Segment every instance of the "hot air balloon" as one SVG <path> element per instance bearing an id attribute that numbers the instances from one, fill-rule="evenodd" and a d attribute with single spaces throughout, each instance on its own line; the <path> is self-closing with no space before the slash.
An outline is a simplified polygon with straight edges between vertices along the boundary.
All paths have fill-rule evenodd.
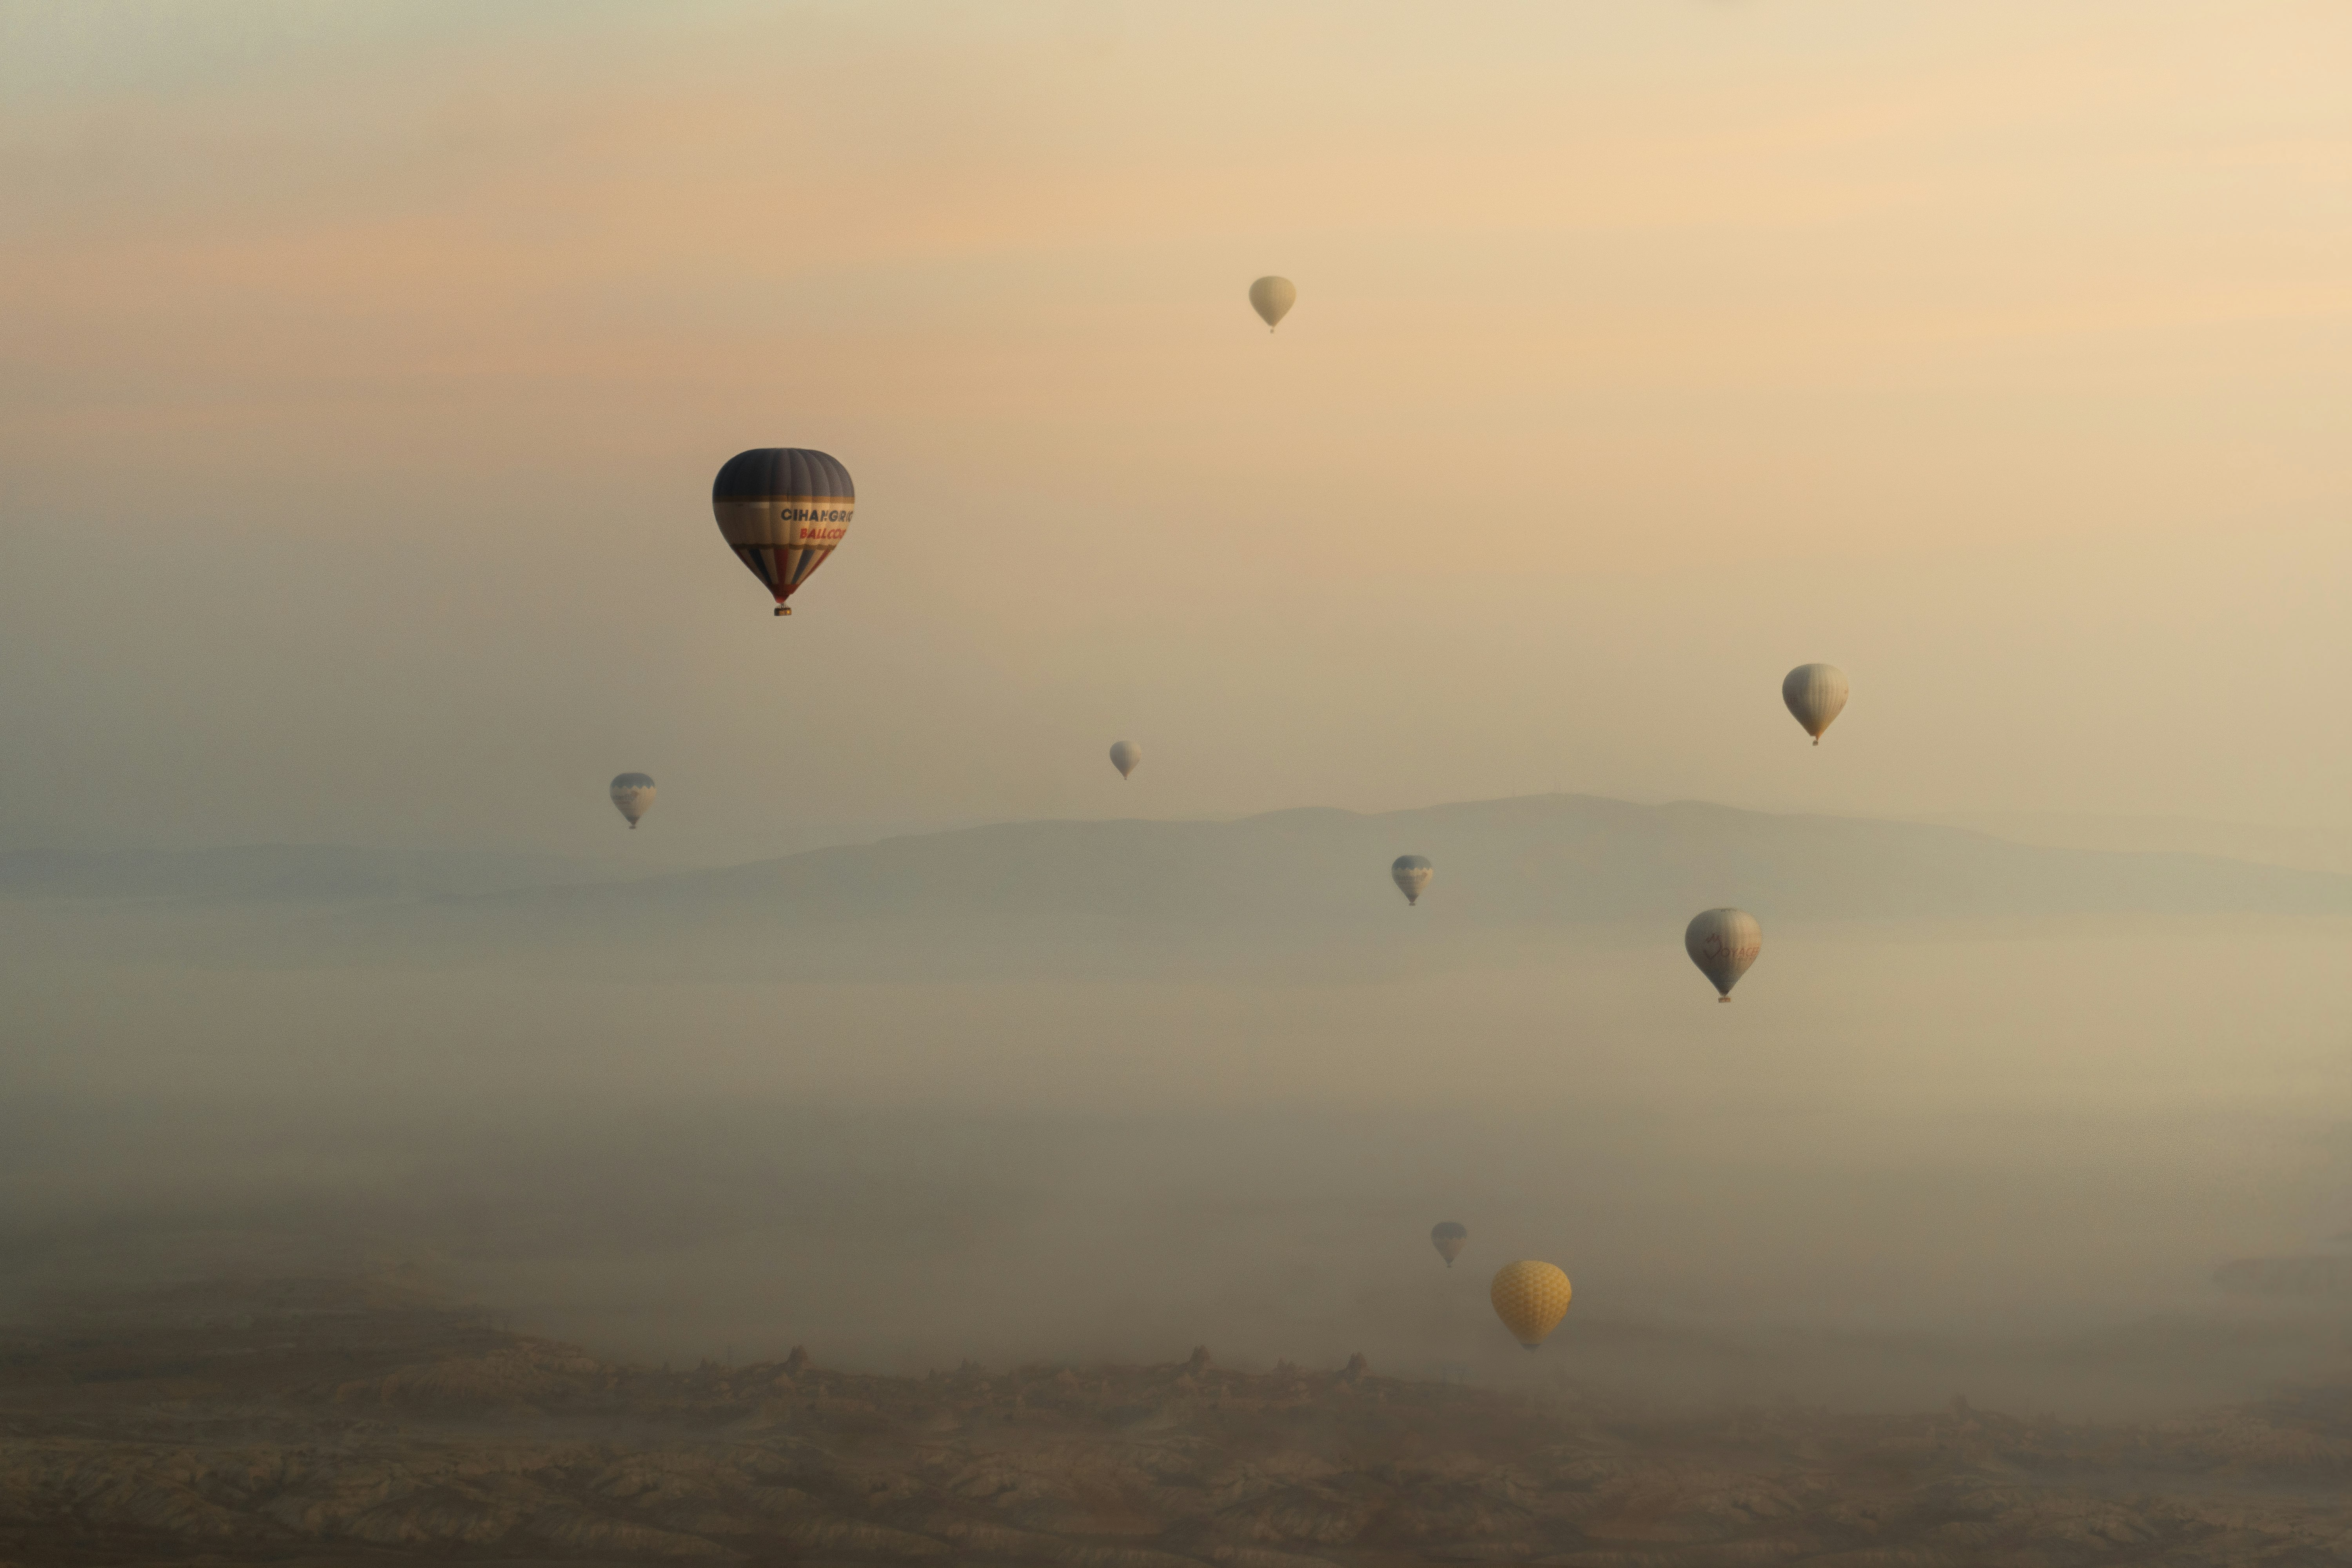
<path id="1" fill-rule="evenodd" d="M 1831 665 L 1812 662 L 1791 669 L 1784 679 L 1782 691 L 1785 704 L 1819 746 L 1821 736 L 1839 714 L 1848 700 L 1849 685 L 1844 672 Z"/>
<path id="2" fill-rule="evenodd" d="M 1521 1260 L 1506 1265 L 1493 1279 L 1489 1294 L 1498 1318 L 1526 1349 L 1534 1351 L 1557 1326 L 1569 1308 L 1572 1292 L 1569 1278 L 1556 1266 L 1540 1261 Z"/>
<path id="3" fill-rule="evenodd" d="M 1417 906 L 1418 897 L 1425 890 L 1434 874 L 1433 865 L 1426 858 L 1416 855 L 1405 855 L 1392 862 L 1391 872 L 1392 879 L 1408 899 L 1409 906 Z"/>
<path id="4" fill-rule="evenodd" d="M 720 468 L 712 488 L 713 510 L 723 537 L 746 567 L 772 591 L 779 617 L 792 613 L 786 603 L 840 542 L 851 521 L 855 505 L 854 482 L 844 466 L 824 452 L 796 448 L 758 448 L 739 453 Z"/>
<path id="5" fill-rule="evenodd" d="M 656 792 L 655 781 L 643 773 L 625 773 L 614 777 L 609 787 L 612 802 L 625 817 L 632 831 L 654 803 Z"/>
<path id="6" fill-rule="evenodd" d="M 1286 278 L 1270 275 L 1257 279 L 1249 288 L 1249 300 L 1254 309 L 1273 331 L 1294 305 L 1297 296 L 1296 286 Z"/>
<path id="7" fill-rule="evenodd" d="M 1124 779 L 1129 775 L 1140 762 L 1140 748 L 1133 742 L 1123 740 L 1114 743 L 1109 752 L 1109 759 Z"/>
<path id="8" fill-rule="evenodd" d="M 1444 1258 L 1449 1269 L 1464 1247 L 1468 1237 L 1467 1228 L 1458 1222 L 1447 1221 L 1435 1225 L 1430 1233 L 1432 1244 Z"/>
<path id="9" fill-rule="evenodd" d="M 1755 961 L 1760 950 L 1760 927 L 1752 916 L 1738 909 L 1722 908 L 1704 911 L 1691 921 L 1685 931 L 1685 952 L 1719 992 L 1719 1002 L 1728 1004 L 1731 990 Z"/>

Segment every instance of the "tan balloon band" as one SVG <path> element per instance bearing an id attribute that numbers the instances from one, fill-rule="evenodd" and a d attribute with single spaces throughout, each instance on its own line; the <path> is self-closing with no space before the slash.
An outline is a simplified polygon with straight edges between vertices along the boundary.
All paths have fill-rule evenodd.
<path id="1" fill-rule="evenodd" d="M 714 504 L 757 506 L 790 505 L 801 509 L 854 510 L 855 497 L 774 495 L 770 496 L 730 496 Z"/>

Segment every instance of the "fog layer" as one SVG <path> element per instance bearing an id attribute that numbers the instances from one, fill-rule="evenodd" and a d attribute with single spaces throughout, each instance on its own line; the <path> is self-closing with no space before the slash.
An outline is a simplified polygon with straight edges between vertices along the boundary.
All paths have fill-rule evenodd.
<path id="1" fill-rule="evenodd" d="M 1359 819 L 1333 813 L 1221 825 L 1028 825 L 622 887 L 433 900 L 20 898 L 2 905 L 17 1045 L 7 1063 L 5 1237 L 19 1289 L 222 1268 L 373 1268 L 405 1262 L 539 1326 L 637 1354 L 762 1356 L 804 1342 L 842 1363 L 910 1370 L 976 1359 L 1168 1356 L 1203 1342 L 1237 1363 L 1367 1355 L 1396 1371 L 1522 1375 L 1482 1299 L 1492 1268 L 1522 1255 L 1559 1261 L 1579 1296 L 1548 1357 L 1584 1376 L 1682 1393 L 1899 1404 L 1950 1394 L 2065 1410 L 2218 1395 L 2340 1358 L 2341 1299 L 2263 1289 L 2224 1265 L 2343 1251 L 2352 1116 L 2342 1025 L 2345 879 L 2180 858 L 2028 849 L 1940 829 L 1540 800 Z M 1794 881 L 1759 964 L 1725 1008 L 1681 955 L 1678 920 L 1611 903 L 1617 883 L 1573 858 L 1579 813 L 1618 813 L 1610 854 L 1650 857 L 1655 881 L 1696 830 L 1722 866 L 1811 843 L 1868 921 L 1827 919 Z M 1093 863 L 1127 872 L 1128 922 L 1091 943 L 1034 926 L 1035 889 L 1008 887 L 1001 922 L 952 897 L 975 849 L 1011 837 L 1049 886 Z M 1331 909 L 1287 886 L 1274 844 L 1302 852 L 1455 835 L 1423 908 L 1408 910 L 1373 856 Z M 1562 910 L 1480 886 L 1468 865 L 1507 845 L 1578 892 Z M 1196 852 L 1137 875 L 1119 847 L 1174 832 Z M 1439 1218 L 1467 1223 L 1472 1246 L 1450 1273 L 1425 1240 Z M 1200 899 L 1262 875 L 1272 912 L 1233 895 L 1227 925 Z M 1979 879 L 1974 905 L 1948 915 L 1934 896 L 1959 868 Z M 793 948 L 809 941 L 855 972 L 828 980 Z"/>

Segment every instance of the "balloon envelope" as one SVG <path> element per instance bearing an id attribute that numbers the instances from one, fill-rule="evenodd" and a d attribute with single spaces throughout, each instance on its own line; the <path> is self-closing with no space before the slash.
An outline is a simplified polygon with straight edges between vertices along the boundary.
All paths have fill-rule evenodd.
<path id="1" fill-rule="evenodd" d="M 1821 736 L 1842 710 L 1849 697 L 1849 683 L 1844 672 L 1832 666 L 1818 662 L 1796 667 L 1784 679 L 1782 689 L 1785 704 L 1818 745 Z"/>
<path id="2" fill-rule="evenodd" d="M 1140 761 L 1140 747 L 1130 742 L 1121 741 L 1114 743 L 1109 752 L 1109 759 L 1124 779 L 1130 774 Z"/>
<path id="3" fill-rule="evenodd" d="M 1410 905 L 1417 905 L 1418 897 L 1425 890 L 1433 875 L 1433 867 L 1426 858 L 1416 855 L 1407 855 L 1398 858 L 1392 863 L 1391 871 L 1392 879 L 1407 898 Z"/>
<path id="4" fill-rule="evenodd" d="M 1249 299 L 1252 306 L 1272 331 L 1294 305 L 1297 295 L 1296 286 L 1286 278 L 1270 275 L 1257 279 L 1250 287 Z"/>
<path id="5" fill-rule="evenodd" d="M 1556 1328 L 1569 1308 L 1572 1292 L 1569 1278 L 1556 1266 L 1540 1261 L 1520 1260 L 1507 1265 L 1493 1278 L 1489 1296 L 1499 1319 L 1525 1348 L 1534 1350 Z"/>
<path id="6" fill-rule="evenodd" d="M 641 773 L 626 773 L 614 777 L 610 786 L 610 798 L 633 829 L 654 803 L 656 792 L 654 779 Z"/>
<path id="7" fill-rule="evenodd" d="M 850 523 L 855 505 L 854 483 L 844 465 L 824 452 L 796 448 L 761 448 L 740 452 L 719 469 L 712 489 L 713 511 L 723 537 L 743 564 L 770 589 L 780 615 L 787 613 L 785 603 L 841 542 Z"/>
<path id="8" fill-rule="evenodd" d="M 1738 909 L 1721 908 L 1704 911 L 1691 921 L 1685 931 L 1685 952 L 1718 991 L 1721 1001 L 1728 1002 L 1730 991 L 1755 961 L 1760 951 L 1760 928 L 1754 917 Z"/>
<path id="9" fill-rule="evenodd" d="M 1450 1268 L 1465 1246 L 1468 1236 L 1467 1228 L 1458 1222 L 1445 1221 L 1433 1226 L 1430 1240 Z"/>

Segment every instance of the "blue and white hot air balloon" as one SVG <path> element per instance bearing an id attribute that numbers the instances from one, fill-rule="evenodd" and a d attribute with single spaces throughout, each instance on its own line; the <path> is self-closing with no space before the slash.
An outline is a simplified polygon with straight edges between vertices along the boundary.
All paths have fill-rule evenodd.
<path id="1" fill-rule="evenodd" d="M 656 793 L 655 780 L 642 773 L 625 773 L 614 777 L 610 784 L 610 795 L 614 805 L 625 818 L 630 828 L 634 829 L 654 803 Z"/>

